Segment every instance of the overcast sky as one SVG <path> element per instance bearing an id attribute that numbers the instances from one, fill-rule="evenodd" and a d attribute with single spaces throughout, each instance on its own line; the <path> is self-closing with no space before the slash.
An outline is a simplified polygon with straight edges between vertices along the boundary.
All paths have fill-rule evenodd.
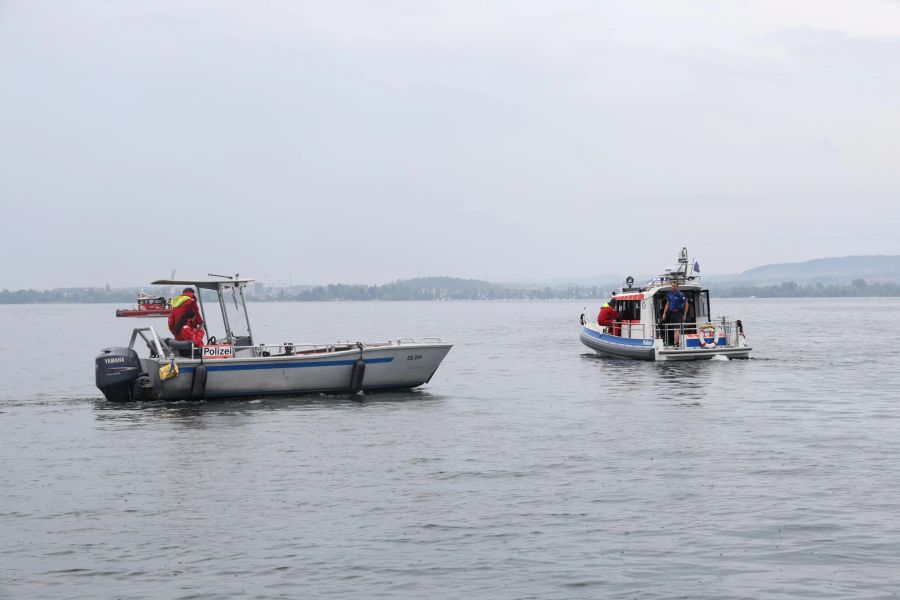
<path id="1" fill-rule="evenodd" d="M 654 272 L 670 265 L 684 244 L 706 272 L 731 273 L 767 263 L 856 254 L 900 254 L 900 2 L 883 0 L 622 1 L 278 1 L 178 0 L 82 1 L 0 0 L 0 288 L 143 284 L 177 269 L 178 276 L 239 272 L 271 283 L 380 282 L 422 275 L 446 275 L 512 281 Z"/>

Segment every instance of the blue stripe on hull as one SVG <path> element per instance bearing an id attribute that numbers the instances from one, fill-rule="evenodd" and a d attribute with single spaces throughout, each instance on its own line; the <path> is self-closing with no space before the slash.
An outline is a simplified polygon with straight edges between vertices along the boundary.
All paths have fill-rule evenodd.
<path id="1" fill-rule="evenodd" d="M 258 370 L 303 368 L 318 367 L 347 366 L 352 366 L 358 359 L 354 359 L 319 361 L 287 362 L 283 362 L 259 364 L 223 364 L 211 365 L 207 360 L 206 364 L 208 372 L 233 371 Z M 384 357 L 380 358 L 368 358 L 363 360 L 367 364 L 391 363 L 395 357 Z M 189 373 L 194 371 L 195 366 L 181 368 L 179 371 Z"/>
<path id="2" fill-rule="evenodd" d="M 642 348 L 653 347 L 653 339 L 633 338 L 625 338 L 617 336 L 613 336 L 605 333 L 601 333 L 589 328 L 584 327 L 582 332 L 591 337 L 608 343 Z"/>

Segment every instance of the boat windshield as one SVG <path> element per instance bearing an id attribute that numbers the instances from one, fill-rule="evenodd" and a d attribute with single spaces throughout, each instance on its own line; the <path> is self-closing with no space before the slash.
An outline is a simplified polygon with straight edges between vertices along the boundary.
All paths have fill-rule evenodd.
<path id="1" fill-rule="evenodd" d="M 248 346 L 252 345 L 251 334 L 248 324 L 249 323 L 242 294 L 242 289 L 235 287 L 227 287 L 222 289 L 222 295 L 229 326 L 232 337 L 231 342 L 238 346 Z"/>
<path id="2" fill-rule="evenodd" d="M 237 346 L 252 346 L 252 341 L 242 296 L 240 289 L 232 286 L 224 286 L 219 290 L 200 289 L 203 316 L 207 324 L 207 335 L 216 337 L 217 342 L 233 344 Z M 223 309 L 225 318 L 223 321 Z"/>

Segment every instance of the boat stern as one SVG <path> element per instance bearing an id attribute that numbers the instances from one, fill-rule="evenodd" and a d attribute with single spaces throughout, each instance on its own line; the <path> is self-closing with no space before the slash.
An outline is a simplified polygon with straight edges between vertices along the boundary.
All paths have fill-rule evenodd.
<path id="1" fill-rule="evenodd" d="M 124 347 L 108 347 L 101 350 L 95 361 L 95 382 L 97 386 L 108 400 L 114 402 L 128 401 L 133 399 L 135 387 L 144 371 L 141 361 L 137 353 L 133 349 Z"/>

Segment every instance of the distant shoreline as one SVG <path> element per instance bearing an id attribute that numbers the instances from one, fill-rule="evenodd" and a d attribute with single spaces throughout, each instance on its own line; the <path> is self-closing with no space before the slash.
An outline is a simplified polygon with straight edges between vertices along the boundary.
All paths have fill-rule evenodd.
<path id="1" fill-rule="evenodd" d="M 247 298 L 248 303 L 261 304 L 313 303 L 370 302 L 381 302 L 385 303 L 400 302 L 444 303 L 475 302 L 542 302 L 579 301 L 594 302 L 608 298 L 608 294 L 598 296 L 583 296 L 536 298 L 519 298 L 515 297 L 501 298 L 425 299 L 406 298 L 374 299 L 335 298 L 329 299 L 267 299 Z M 736 295 L 711 292 L 711 299 L 809 299 L 888 298 L 898 298 L 900 294 L 856 294 L 836 295 L 814 294 L 789 296 L 785 295 Z M 101 299 L 93 300 L 61 299 L 56 300 L 38 299 L 23 301 L 9 301 L 0 297 L 0 306 L 51 305 L 116 305 L 122 307 L 130 306 L 134 301 L 121 301 Z"/>
<path id="2" fill-rule="evenodd" d="M 562 302 L 566 301 L 579 302 L 598 302 L 603 298 L 562 298 L 540 299 L 520 299 L 510 298 L 487 300 L 482 299 L 462 300 L 355 300 L 350 299 L 340 300 L 272 300 L 254 301 L 248 298 L 248 304 L 300 304 L 323 303 L 395 303 L 404 302 L 427 303 L 477 303 L 500 302 Z M 897 298 L 898 296 L 799 296 L 792 297 L 758 296 L 717 296 L 713 295 L 711 299 L 730 300 L 779 300 L 840 299 L 886 299 Z M 101 301 L 46 301 L 24 302 L 6 302 L 0 301 L 0 306 L 32 306 L 101 305 L 114 305 L 120 307 L 125 307 L 118 303 Z"/>
<path id="3" fill-rule="evenodd" d="M 285 288 L 267 288 L 261 285 L 256 288 L 247 290 L 247 300 L 255 302 L 391 301 L 504 301 L 543 300 L 596 300 L 609 298 L 611 286 L 523 287 L 506 286 L 483 281 L 441 277 L 399 281 L 378 286 L 338 284 L 323 286 L 300 286 Z M 849 284 L 800 284 L 790 281 L 774 285 L 751 285 L 709 286 L 711 297 L 718 298 L 807 298 L 900 297 L 900 284 L 889 282 L 868 283 L 860 278 Z M 120 304 L 126 306 L 135 305 L 138 290 L 163 296 L 171 295 L 172 290 L 168 288 L 133 288 L 115 289 L 106 288 L 59 288 L 51 290 L 0 290 L 0 305 L 37 304 Z"/>

